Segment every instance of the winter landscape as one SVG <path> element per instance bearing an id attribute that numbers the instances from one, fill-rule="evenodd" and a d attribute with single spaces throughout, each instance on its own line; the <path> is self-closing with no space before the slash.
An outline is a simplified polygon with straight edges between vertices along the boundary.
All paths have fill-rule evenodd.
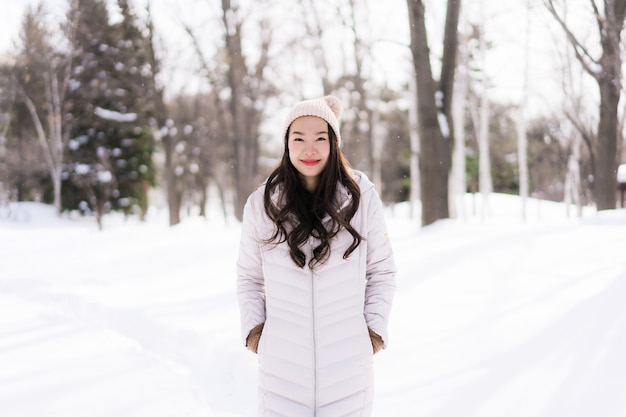
<path id="1" fill-rule="evenodd" d="M 623 301 L 626 297 L 626 210 L 584 211 L 582 218 L 568 217 L 565 205 L 529 199 L 525 221 L 520 220 L 521 202 L 516 196 L 491 195 L 489 213 L 483 216 L 479 197 L 466 196 L 466 214 L 421 229 L 403 203 L 387 210 L 387 219 L 399 269 L 397 295 L 392 316 L 389 348 L 375 357 L 376 381 L 375 417 L 626 417 L 626 312 Z M 32 203 L 11 204 L 11 217 L 0 221 L 0 414 L 4 417 L 248 417 L 256 415 L 256 357 L 240 345 L 235 285 L 235 265 L 240 223 L 209 209 L 208 220 L 191 215 L 176 227 L 167 227 L 166 212 L 152 208 L 145 223 L 112 215 L 105 217 L 102 232 L 91 219 L 56 218 L 53 207 Z"/>

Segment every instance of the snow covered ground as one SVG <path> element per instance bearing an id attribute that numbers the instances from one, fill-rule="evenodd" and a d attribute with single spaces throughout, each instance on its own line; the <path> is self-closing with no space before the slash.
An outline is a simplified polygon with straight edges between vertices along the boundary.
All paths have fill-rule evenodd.
<path id="1" fill-rule="evenodd" d="M 387 213 L 399 270 L 398 291 L 391 321 L 390 347 L 375 357 L 376 381 L 375 417 L 615 417 L 626 415 L 626 209 L 599 213 L 586 211 L 582 219 L 567 218 L 563 204 L 529 201 L 527 222 L 520 222 L 520 201 L 513 196 L 492 195 L 490 216 L 444 221 L 420 230 L 402 204 Z M 0 415 L 6 417 L 251 417 L 256 415 L 256 357 L 240 345 L 238 312 L 235 295 L 235 265 L 240 224 L 212 212 L 208 221 L 191 217 L 175 228 L 166 227 L 166 213 L 153 211 L 145 224 L 108 215 L 101 233 L 90 219 L 55 219 L 49 206 L 22 204 L 12 209 L 20 214 L 14 221 L 0 220 Z"/>

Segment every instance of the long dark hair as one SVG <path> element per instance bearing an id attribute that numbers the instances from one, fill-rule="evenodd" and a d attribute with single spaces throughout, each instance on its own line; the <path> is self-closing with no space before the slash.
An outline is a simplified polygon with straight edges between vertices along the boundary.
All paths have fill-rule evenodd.
<path id="1" fill-rule="evenodd" d="M 330 147 L 330 153 L 325 167 L 321 173 L 318 184 L 313 194 L 313 206 L 306 197 L 307 192 L 296 169 L 290 161 L 288 146 L 288 130 L 285 135 L 283 156 L 279 165 L 268 177 L 264 194 L 264 207 L 267 214 L 276 226 L 274 234 L 266 241 L 277 244 L 287 241 L 291 258 L 301 269 L 305 266 L 306 256 L 300 248 L 311 235 L 319 239 L 321 244 L 313 249 L 313 257 L 308 264 L 311 268 L 326 261 L 330 255 L 330 241 L 344 228 L 352 235 L 353 241 L 343 255 L 344 260 L 357 248 L 363 238 L 350 224 L 359 206 L 360 198 L 360 188 L 349 172 L 350 166 L 339 147 L 336 134 L 328 124 Z M 342 202 L 337 199 L 337 184 L 342 184 L 348 191 L 350 200 L 345 207 L 339 207 Z M 278 187 L 279 192 L 277 200 L 273 201 L 272 197 Z M 325 226 L 322 220 L 325 215 L 330 216 Z"/>

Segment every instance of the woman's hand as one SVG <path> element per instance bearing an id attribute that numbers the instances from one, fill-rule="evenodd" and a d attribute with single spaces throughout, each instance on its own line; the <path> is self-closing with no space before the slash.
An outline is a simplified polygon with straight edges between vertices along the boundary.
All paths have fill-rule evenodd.
<path id="1" fill-rule="evenodd" d="M 381 336 L 376 333 L 371 329 L 368 327 L 369 334 L 371 341 L 373 349 L 373 353 L 375 354 L 379 352 L 382 348 L 384 343 L 382 338 L 381 337 Z"/>
<path id="2" fill-rule="evenodd" d="M 258 347 L 262 332 L 263 331 L 264 323 L 260 323 L 251 330 L 246 340 L 246 347 L 254 353 L 258 353 Z"/>

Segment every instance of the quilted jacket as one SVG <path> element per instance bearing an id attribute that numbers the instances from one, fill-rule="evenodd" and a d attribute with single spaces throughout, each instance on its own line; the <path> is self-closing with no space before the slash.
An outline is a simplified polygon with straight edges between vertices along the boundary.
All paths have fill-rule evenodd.
<path id="1" fill-rule="evenodd" d="M 332 240 L 330 257 L 324 264 L 309 268 L 308 261 L 317 242 L 312 236 L 302 248 L 307 257 L 307 265 L 301 269 L 291 260 L 287 244 L 269 244 L 264 241 L 273 234 L 274 226 L 264 211 L 263 202 L 264 185 L 252 193 L 245 206 L 239 257 L 237 263 L 238 280 L 237 290 L 241 316 L 242 339 L 244 343 L 251 329 L 261 323 L 265 323 L 258 348 L 260 413 L 265 417 L 365 417 L 371 414 L 373 391 L 372 346 L 368 332 L 368 326 L 388 343 L 387 324 L 395 288 L 395 264 L 383 216 L 382 203 L 373 185 L 363 173 L 353 171 L 361 192 L 360 206 L 350 224 L 365 238 L 346 260 L 343 256 L 353 237 L 344 229 Z M 347 202 L 350 196 L 342 185 L 337 190 L 340 201 Z"/>

